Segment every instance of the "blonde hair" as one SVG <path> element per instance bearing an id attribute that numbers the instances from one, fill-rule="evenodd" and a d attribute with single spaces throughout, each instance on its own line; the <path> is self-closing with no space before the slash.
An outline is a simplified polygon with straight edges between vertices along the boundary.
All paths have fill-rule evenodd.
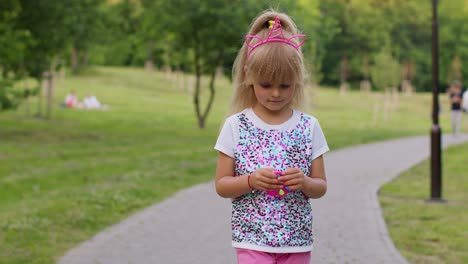
<path id="1" fill-rule="evenodd" d="M 248 46 L 244 43 L 235 60 L 233 68 L 233 72 L 234 94 L 232 98 L 229 115 L 239 112 L 246 108 L 252 107 L 257 101 L 253 88 L 253 81 L 261 79 L 271 81 L 275 83 L 286 81 L 292 81 L 295 85 L 295 92 L 290 106 L 294 108 L 302 108 L 304 89 L 306 85 L 307 76 L 302 53 L 291 46 L 280 42 L 271 42 L 257 47 L 250 55 L 247 60 Z M 266 26 L 269 20 L 274 20 L 277 16 L 280 19 L 284 37 L 287 39 L 300 32 L 293 21 L 288 15 L 271 10 L 268 10 L 263 12 L 254 19 L 247 34 L 250 35 L 256 35 L 263 39 L 267 37 L 270 29 Z M 252 42 L 259 41 L 253 38 Z"/>

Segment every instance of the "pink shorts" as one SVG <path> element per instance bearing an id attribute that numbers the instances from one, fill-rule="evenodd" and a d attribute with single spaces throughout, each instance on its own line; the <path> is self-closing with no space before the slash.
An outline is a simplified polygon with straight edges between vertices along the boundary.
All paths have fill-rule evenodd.
<path id="1" fill-rule="evenodd" d="M 310 264 L 311 256 L 311 252 L 291 253 L 270 253 L 240 248 L 236 248 L 238 264 Z"/>

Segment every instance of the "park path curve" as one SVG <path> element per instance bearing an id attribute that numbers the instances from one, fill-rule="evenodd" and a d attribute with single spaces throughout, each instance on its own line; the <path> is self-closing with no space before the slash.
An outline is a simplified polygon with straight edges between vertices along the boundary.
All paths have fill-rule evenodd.
<path id="1" fill-rule="evenodd" d="M 325 155 L 326 169 L 328 181 L 328 192 L 323 198 L 311 201 L 314 212 L 315 246 L 311 263 L 359 263 L 402 264 L 407 262 L 396 249 L 388 233 L 382 214 L 377 195 L 379 187 L 412 166 L 429 157 L 430 138 L 421 136 L 387 141 L 357 146 L 330 152 Z M 150 207 L 111 227 L 66 253 L 59 261 L 60 264 L 141 264 L 147 263 L 168 264 L 224 264 L 235 263 L 235 256 L 230 244 L 230 200 L 217 197 L 212 181 L 182 191 L 162 202 Z M 444 136 L 442 140 L 444 147 L 468 141 L 468 134 L 457 137 Z"/>

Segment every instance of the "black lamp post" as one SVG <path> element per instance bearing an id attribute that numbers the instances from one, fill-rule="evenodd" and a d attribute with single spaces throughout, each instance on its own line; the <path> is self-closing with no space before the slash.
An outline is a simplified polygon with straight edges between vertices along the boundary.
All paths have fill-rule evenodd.
<path id="1" fill-rule="evenodd" d="M 439 81 L 438 74 L 438 32 L 437 9 L 438 0 L 432 0 L 432 10 L 433 14 L 432 21 L 432 72 L 433 78 L 432 82 L 433 102 L 432 117 L 433 123 L 431 129 L 431 194 L 430 201 L 443 201 L 441 197 L 442 178 L 441 176 L 442 172 L 441 168 L 441 129 L 439 125 L 439 102 L 438 98 L 439 92 L 438 85 Z"/>

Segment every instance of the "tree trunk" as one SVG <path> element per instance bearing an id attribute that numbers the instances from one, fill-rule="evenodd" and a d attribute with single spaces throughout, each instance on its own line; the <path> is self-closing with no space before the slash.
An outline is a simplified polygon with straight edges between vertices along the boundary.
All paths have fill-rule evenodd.
<path id="1" fill-rule="evenodd" d="M 349 84 L 347 83 L 348 73 L 348 58 L 345 56 L 343 56 L 340 65 L 340 93 L 341 95 L 345 95 L 349 90 Z"/>
<path id="2" fill-rule="evenodd" d="M 198 122 L 199 128 L 203 129 L 204 127 L 204 120 L 202 121 L 200 109 L 200 99 L 199 101 L 200 93 L 200 83 L 202 72 L 200 63 L 200 56 L 198 48 L 198 45 L 196 45 L 194 51 L 195 74 L 196 78 L 195 85 L 195 91 L 193 96 L 193 100 L 195 108 L 195 111 Z M 198 41 L 194 42 L 198 44 Z"/>
<path id="3" fill-rule="evenodd" d="M 147 51 L 147 58 L 145 62 L 145 70 L 149 71 L 153 71 L 154 69 L 154 61 L 153 57 L 155 43 L 154 40 L 150 40 L 148 44 Z"/>
<path id="4" fill-rule="evenodd" d="M 214 87 L 216 76 L 216 68 L 218 67 L 213 67 L 211 74 L 211 80 L 210 78 L 209 88 L 210 92 L 208 102 L 205 109 L 202 114 L 200 103 L 200 84 L 202 72 L 201 65 L 200 56 L 199 51 L 197 46 L 194 51 L 195 63 L 196 82 L 195 87 L 194 100 L 195 110 L 198 122 L 199 128 L 202 129 L 205 127 L 206 120 L 211 108 L 214 101 L 215 95 L 215 85 Z M 224 51 L 223 49 L 220 49 L 216 61 L 216 66 L 222 65 L 222 62 Z"/>
<path id="5" fill-rule="evenodd" d="M 76 48 L 74 47 L 72 48 L 71 61 L 71 66 L 73 74 L 76 74 L 78 70 L 78 52 Z"/>
<path id="6" fill-rule="evenodd" d="M 204 119 L 200 117 L 198 119 L 198 124 L 199 128 L 203 129 L 204 127 L 205 129 L 205 119 Z"/>
<path id="7" fill-rule="evenodd" d="M 54 82 L 54 72 L 52 71 L 48 71 L 50 72 L 46 72 L 44 78 L 46 86 L 46 100 L 47 98 L 46 104 L 47 102 L 46 111 L 46 119 L 51 119 L 53 102 Z"/>
<path id="8" fill-rule="evenodd" d="M 369 80 L 362 80 L 360 83 L 360 92 L 364 94 L 368 94 L 367 95 L 371 92 L 372 88 L 371 83 Z"/>
<path id="9" fill-rule="evenodd" d="M 38 101 L 38 105 L 37 103 L 38 109 L 36 115 L 36 117 L 42 118 L 43 115 L 42 110 L 42 103 L 43 99 L 44 91 L 46 88 L 46 81 L 42 75 L 37 81 L 38 81 L 39 85 L 39 90 L 37 95 Z"/>
<path id="10" fill-rule="evenodd" d="M 87 66 L 89 62 L 89 57 L 87 52 L 85 50 L 83 53 L 82 51 L 81 58 L 81 63 L 78 64 L 78 67 L 83 66 Z"/>

